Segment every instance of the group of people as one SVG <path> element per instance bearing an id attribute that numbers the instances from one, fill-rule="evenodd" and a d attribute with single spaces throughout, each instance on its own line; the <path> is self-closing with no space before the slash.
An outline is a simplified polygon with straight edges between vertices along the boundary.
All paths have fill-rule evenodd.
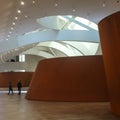
<path id="1" fill-rule="evenodd" d="M 17 85 L 18 91 L 18 95 L 22 94 L 21 93 L 22 84 L 21 81 L 18 81 Z M 9 90 L 8 94 L 12 93 L 13 94 L 14 94 L 13 89 L 12 82 L 9 82 L 9 87 L 8 85 Z"/>

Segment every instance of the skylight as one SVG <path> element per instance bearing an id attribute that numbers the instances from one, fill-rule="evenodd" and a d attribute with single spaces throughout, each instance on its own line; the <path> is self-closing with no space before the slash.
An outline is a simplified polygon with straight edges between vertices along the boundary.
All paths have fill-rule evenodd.
<path id="1" fill-rule="evenodd" d="M 80 17 L 76 17 L 75 20 L 79 21 L 79 22 L 88 26 L 94 29 L 94 30 L 98 30 L 98 28 L 96 24 L 86 19 Z"/>
<path id="2" fill-rule="evenodd" d="M 68 26 L 68 29 L 73 30 L 89 30 L 87 29 L 86 28 L 74 23 L 75 22 L 71 22 Z"/>
<path id="3" fill-rule="evenodd" d="M 50 16 L 38 19 L 37 18 L 37 22 L 45 27 L 46 27 L 50 29 L 63 30 L 88 30 L 86 31 L 90 30 L 93 30 L 98 31 L 98 28 L 96 24 L 84 18 L 74 16 L 70 15 L 62 15 L 64 16 L 59 15 L 57 16 Z"/>

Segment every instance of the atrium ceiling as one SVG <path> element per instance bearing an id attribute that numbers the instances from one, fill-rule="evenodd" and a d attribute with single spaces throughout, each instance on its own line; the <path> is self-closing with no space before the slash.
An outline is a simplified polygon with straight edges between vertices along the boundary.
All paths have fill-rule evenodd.
<path id="1" fill-rule="evenodd" d="M 73 50 L 75 54 L 80 55 L 90 55 L 85 52 L 90 49 L 88 49 L 84 48 L 82 52 L 81 48 L 83 47 L 77 48 L 79 47 L 75 47 L 76 42 L 89 42 L 99 43 L 98 32 L 98 30 L 96 35 L 95 36 L 96 30 L 92 31 L 90 30 L 94 35 L 92 37 L 88 35 L 92 34 L 90 33 L 85 36 L 91 37 L 90 41 L 85 37 L 80 37 L 81 33 L 75 33 L 80 31 L 73 31 L 62 29 L 57 30 L 57 29 L 49 27 L 47 23 L 43 24 L 46 18 L 52 16 L 60 16 L 69 17 L 65 15 L 69 15 L 74 17 L 73 18 L 69 18 L 69 21 L 61 28 L 65 28 L 72 22 L 78 24 L 78 21 L 73 21 L 76 19 L 72 19 L 78 17 L 84 18 L 88 20 L 97 24 L 105 17 L 120 10 L 120 1 L 118 0 L 1 0 L 0 9 L 0 52 L 1 54 L 0 59 L 0 63 L 3 63 L 10 58 L 14 56 L 24 52 L 24 54 L 34 54 L 38 52 L 32 52 L 38 50 L 38 46 L 40 47 L 39 50 L 42 53 L 37 53 L 41 56 L 45 58 L 55 57 L 64 56 L 69 56 Z M 93 53 L 95 54 L 100 53 L 102 52 L 95 48 L 93 48 L 97 51 Z M 60 46 L 66 49 L 57 49 L 56 45 Z M 87 29 L 89 28 L 85 27 L 82 23 L 83 27 Z M 79 46 L 82 46 L 81 43 L 79 43 Z M 98 48 L 100 48 L 100 45 L 97 45 Z M 65 54 L 64 50 L 68 51 Z M 27 50 L 31 48 L 30 52 Z M 40 20 L 41 18 L 42 22 L 37 20 Z M 68 43 L 69 39 L 71 42 Z M 74 40 L 74 45 L 72 44 L 73 42 Z M 81 24 L 79 24 L 79 28 L 80 26 Z M 88 31 L 84 31 L 82 32 L 86 32 Z M 31 35 L 29 34 L 27 33 L 31 33 Z M 34 35 L 38 35 L 37 37 Z M 73 54 L 70 56 L 74 56 Z M 45 43 L 40 43 L 43 42 Z"/>

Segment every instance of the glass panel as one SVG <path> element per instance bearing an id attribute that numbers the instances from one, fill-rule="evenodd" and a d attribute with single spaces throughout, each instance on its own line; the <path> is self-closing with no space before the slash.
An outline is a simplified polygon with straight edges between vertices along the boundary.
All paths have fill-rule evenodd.
<path id="1" fill-rule="evenodd" d="M 25 55 L 19 55 L 19 62 L 25 62 Z"/>

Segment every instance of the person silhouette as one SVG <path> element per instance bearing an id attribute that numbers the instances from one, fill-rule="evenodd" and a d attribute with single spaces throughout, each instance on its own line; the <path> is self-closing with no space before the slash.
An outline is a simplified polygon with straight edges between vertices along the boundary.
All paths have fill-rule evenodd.
<path id="1" fill-rule="evenodd" d="M 13 91 L 12 82 L 9 82 L 8 89 L 9 87 L 9 90 L 8 94 L 12 93 L 12 96 L 14 94 Z"/>
<path id="2" fill-rule="evenodd" d="M 22 84 L 21 81 L 18 81 L 17 85 L 18 91 L 18 95 L 22 94 L 21 93 Z"/>

